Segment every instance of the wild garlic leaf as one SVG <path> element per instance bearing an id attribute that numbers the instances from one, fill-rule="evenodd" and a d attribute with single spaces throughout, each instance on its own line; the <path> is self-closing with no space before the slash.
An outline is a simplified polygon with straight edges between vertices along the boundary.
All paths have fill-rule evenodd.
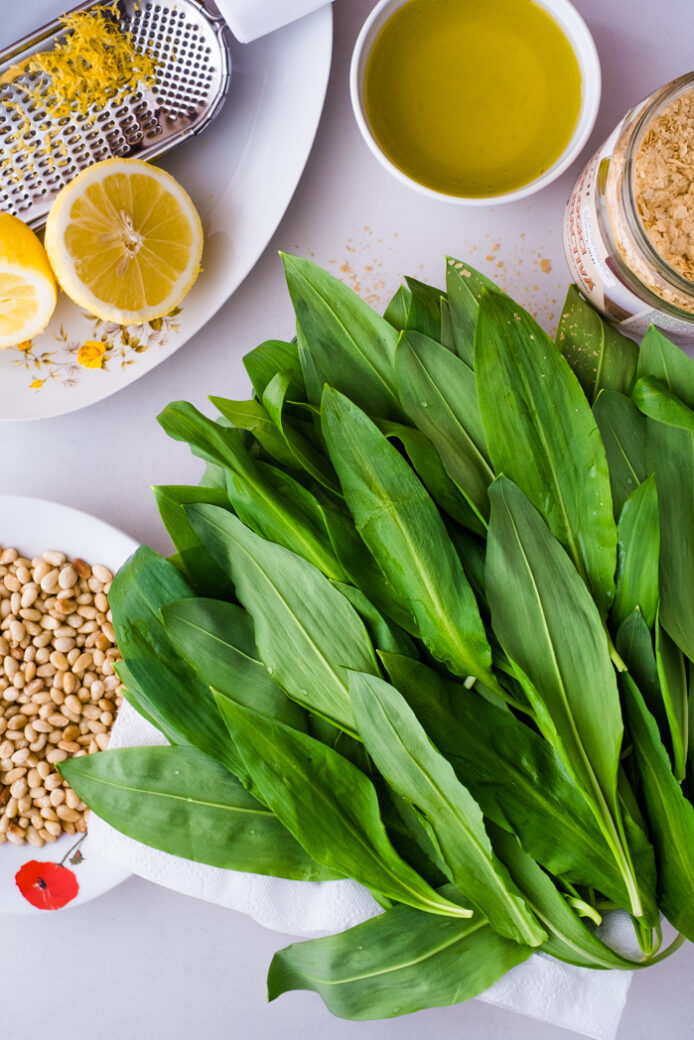
<path id="1" fill-rule="evenodd" d="M 470 792 L 459 780 L 450 764 L 437 749 L 402 696 L 393 686 L 376 677 L 355 672 L 350 674 L 350 690 L 355 717 L 365 747 L 380 773 L 399 796 L 419 810 L 446 867 L 449 878 L 464 894 L 465 899 L 501 934 L 518 942 L 533 946 L 541 944 L 547 937 L 494 852 L 486 830 L 482 811 Z"/>
<path id="2" fill-rule="evenodd" d="M 650 476 L 635 489 L 625 503 L 618 522 L 618 558 L 615 599 L 610 614 L 611 622 L 618 627 L 635 608 L 639 607 L 648 627 L 653 628 L 659 598 L 658 573 L 660 534 L 657 490 L 654 476 Z"/>
<path id="3" fill-rule="evenodd" d="M 623 688 L 627 721 L 643 787 L 643 793 L 656 852 L 659 884 L 659 905 L 666 918 L 687 938 L 694 942 L 694 858 L 691 853 L 694 846 L 694 808 L 684 795 L 672 771 L 668 755 L 661 741 L 656 723 L 646 707 L 642 696 L 629 676 L 625 674 Z"/>
<path id="4" fill-rule="evenodd" d="M 609 849 L 584 796 L 550 745 L 511 713 L 485 701 L 477 692 L 439 674 L 424 664 L 395 654 L 379 653 L 393 684 L 403 695 L 432 741 L 451 763 L 460 781 L 468 787 L 489 820 L 516 833 L 526 851 L 551 872 L 579 884 L 595 885 L 623 908 L 629 905 L 628 894 Z"/>
<path id="5" fill-rule="evenodd" d="M 694 409 L 694 361 L 654 326 L 650 326 L 643 338 L 639 352 L 637 375 L 641 377 L 650 377 L 662 383 L 668 391 L 677 396 L 688 407 Z"/>
<path id="6" fill-rule="evenodd" d="M 606 389 L 629 394 L 635 381 L 638 356 L 638 346 L 634 341 L 622 335 L 593 308 L 575 285 L 570 285 L 557 331 L 556 345 L 567 360 L 582 386 L 589 401 L 592 405 L 601 389 Z"/>
<path id="7" fill-rule="evenodd" d="M 247 457 L 241 467 L 227 473 L 227 490 L 228 498 L 240 519 L 258 535 L 284 546 L 309 560 L 331 579 L 341 580 L 347 576 L 333 548 L 326 523 L 324 510 L 310 491 L 305 488 L 291 475 L 276 466 Z"/>
<path id="8" fill-rule="evenodd" d="M 486 577 L 493 628 L 508 656 L 520 666 L 535 688 L 538 702 L 533 704 L 541 730 L 562 755 L 570 769 L 593 798 L 599 788 L 609 806 L 615 805 L 616 775 L 622 736 L 622 722 L 616 680 L 605 633 L 596 607 L 568 557 L 524 494 L 507 477 L 499 477 L 490 489 L 491 513 L 487 554 Z"/>
<path id="9" fill-rule="evenodd" d="M 441 896 L 398 855 L 389 840 L 381 818 L 377 794 L 370 780 L 350 762 L 325 744 L 220 696 L 218 703 L 235 744 L 239 747 L 249 775 L 261 798 L 313 858 L 335 873 L 354 878 L 380 895 L 442 916 L 469 917 L 471 912 L 460 905 Z"/>
<path id="10" fill-rule="evenodd" d="M 669 637 L 658 620 L 655 629 L 656 660 L 662 698 L 668 725 L 673 755 L 673 770 L 676 778 L 680 783 L 684 780 L 687 769 L 687 756 L 689 740 L 689 712 L 687 678 L 685 660 L 681 651 Z"/>
<path id="11" fill-rule="evenodd" d="M 164 656 L 154 650 L 149 640 L 135 627 L 125 623 L 120 626 L 119 646 L 124 660 L 118 664 L 118 672 L 126 686 L 126 695 L 130 700 L 129 689 L 133 686 L 133 706 L 140 711 L 173 743 L 194 746 L 235 772 L 239 761 L 229 740 L 209 687 L 199 679 L 180 657 Z M 162 634 L 165 628 L 160 620 Z"/>
<path id="12" fill-rule="evenodd" d="M 597 937 L 570 907 L 552 880 L 532 858 L 522 850 L 516 838 L 500 828 L 491 825 L 490 832 L 495 849 L 540 921 L 550 935 L 542 948 L 543 952 L 550 954 L 565 962 L 588 968 L 631 970 L 638 967 L 640 962 L 629 960 L 611 949 Z"/>
<path id="13" fill-rule="evenodd" d="M 478 534 L 484 534 L 485 526 L 465 496 L 451 478 L 445 468 L 439 452 L 427 435 L 417 428 L 386 420 L 377 421 L 378 428 L 392 441 L 398 441 L 402 445 L 415 472 L 438 507 L 451 518 L 468 530 Z"/>
<path id="14" fill-rule="evenodd" d="M 236 401 L 211 395 L 210 400 L 226 421 L 239 431 L 246 431 L 252 435 L 269 455 L 280 464 L 291 470 L 301 470 L 302 466 L 288 446 L 282 434 L 276 427 L 263 404 L 258 400 Z"/>
<path id="15" fill-rule="evenodd" d="M 660 538 L 659 571 L 660 619 L 665 630 L 690 660 L 694 659 L 694 597 L 690 594 L 694 584 L 694 434 L 647 419 L 646 459 L 649 470 L 655 474 L 659 510 Z"/>
<path id="16" fill-rule="evenodd" d="M 401 420 L 402 414 L 393 385 L 392 366 L 397 333 L 385 319 L 379 316 L 345 284 L 307 260 L 281 253 L 290 296 L 296 313 L 300 350 L 309 353 L 316 376 L 310 379 L 305 376 L 311 403 L 318 405 L 321 399 L 315 398 L 316 382 L 321 386 L 328 381 L 376 416 Z"/>
<path id="17" fill-rule="evenodd" d="M 360 588 L 350 584 L 334 581 L 333 585 L 348 600 L 358 613 L 364 622 L 372 642 L 377 651 L 381 650 L 416 658 L 418 654 L 417 648 L 408 634 L 393 622 L 389 621 L 368 598 Z"/>
<path id="18" fill-rule="evenodd" d="M 416 332 L 407 331 L 400 337 L 395 357 L 395 371 L 397 386 L 403 406 L 409 417 L 431 441 L 439 453 L 446 471 L 461 491 L 483 526 L 488 518 L 487 486 L 495 476 L 486 456 L 484 435 L 478 405 L 474 374 L 468 365 L 435 341 Z"/>
<path id="19" fill-rule="evenodd" d="M 193 590 L 178 569 L 147 546 L 140 546 L 114 576 L 109 595 L 115 633 L 122 656 L 126 656 L 124 646 L 127 633 L 136 627 L 145 635 L 152 648 L 161 659 L 175 668 L 179 660 L 165 633 L 161 617 L 161 609 L 165 604 L 193 595 Z"/>
<path id="20" fill-rule="evenodd" d="M 589 405 L 575 375 L 544 332 L 531 317 L 508 298 L 498 293 L 485 292 L 482 296 L 476 330 L 475 365 L 479 404 L 489 455 L 496 473 L 503 473 L 516 484 L 545 519 L 554 537 L 564 546 L 593 595 L 604 618 L 613 597 L 617 537 L 605 451 Z"/>
<path id="21" fill-rule="evenodd" d="M 644 697 L 649 711 L 654 715 L 663 734 L 668 733 L 668 725 L 660 685 L 653 636 L 639 608 L 635 608 L 621 624 L 617 632 L 615 643 L 617 651 L 627 667 L 629 673 Z"/>
<path id="22" fill-rule="evenodd" d="M 311 990 L 319 994 L 332 1014 L 341 1018 L 358 1021 L 389 1018 L 414 1012 L 424 1008 L 449 1006 L 477 996 L 513 967 L 527 959 L 532 950 L 497 934 L 486 921 L 474 917 L 467 921 L 439 918 L 401 904 L 379 916 L 338 934 L 293 944 L 273 955 L 268 977 L 268 992 L 270 1001 L 291 990 Z M 454 886 L 445 886 L 440 892 L 455 894 Z"/>
<path id="23" fill-rule="evenodd" d="M 264 407 L 284 439 L 287 447 L 304 470 L 315 480 L 331 491 L 339 494 L 339 484 L 332 468 L 324 453 L 317 449 L 311 442 L 298 428 L 296 422 L 286 419 L 285 406 L 292 379 L 292 372 L 281 372 L 274 377 L 265 389 L 262 400 Z"/>
<path id="24" fill-rule="evenodd" d="M 511 660 L 519 667 L 518 675 L 528 680 L 524 687 L 542 734 L 553 745 L 584 791 L 628 889 L 634 913 L 641 917 L 643 904 L 623 832 L 617 797 L 617 772 L 623 736 L 622 717 L 616 679 L 599 611 L 568 557 L 524 494 L 507 477 L 499 477 L 490 488 L 491 513 L 487 553 L 487 588 L 494 632 Z"/>
<path id="25" fill-rule="evenodd" d="M 130 838 L 173 855 L 219 868 L 310 881 L 332 880 L 339 876 L 312 860 L 275 816 L 246 791 L 238 779 L 206 755 L 194 748 L 153 746 L 113 750 L 60 763 L 63 774 L 80 797 L 103 819 Z"/>
<path id="26" fill-rule="evenodd" d="M 234 597 L 233 587 L 226 577 L 201 544 L 191 526 L 184 507 L 192 502 L 206 502 L 226 508 L 231 508 L 226 490 L 220 488 L 177 486 L 154 486 L 153 491 L 162 521 L 177 551 L 176 563 L 198 595 L 216 594 L 230 599 Z"/>
<path id="27" fill-rule="evenodd" d="M 307 730 L 308 724 L 305 710 L 288 698 L 269 674 L 257 652 L 252 620 L 246 611 L 239 606 L 221 601 L 199 597 L 180 600 L 165 606 L 162 611 L 165 629 L 175 648 L 204 683 L 217 691 L 261 712 L 303 731 Z"/>
<path id="28" fill-rule="evenodd" d="M 489 279 L 464 262 L 447 256 L 446 277 L 449 315 L 455 349 L 459 357 L 472 368 L 474 364 L 474 340 L 480 297 L 483 289 L 498 291 L 498 287 Z"/>
<path id="29" fill-rule="evenodd" d="M 603 390 L 599 394 L 593 407 L 593 412 L 603 442 L 608 463 L 615 517 L 618 518 L 628 497 L 649 474 L 646 464 L 646 421 L 629 397 L 615 391 Z"/>
<path id="30" fill-rule="evenodd" d="M 432 653 L 459 675 L 474 675 L 495 684 L 490 672 L 491 653 L 475 599 L 442 519 L 432 500 L 407 463 L 367 415 L 340 393 L 326 386 L 322 404 L 323 428 L 328 451 L 341 483 L 346 502 L 354 518 L 357 530 L 411 617 L 409 631 L 419 635 Z"/>
<path id="31" fill-rule="evenodd" d="M 345 598 L 316 567 L 298 555 L 253 533 L 235 517 L 216 506 L 190 506 L 191 523 L 210 553 L 230 575 L 236 587 L 239 600 L 252 617 L 258 653 L 272 677 L 292 699 L 344 729 L 354 734 L 354 723 L 344 668 L 378 672 L 373 649 L 362 620 Z"/>
<path id="32" fill-rule="evenodd" d="M 632 393 L 632 399 L 643 415 L 658 422 L 683 430 L 694 433 L 694 410 L 686 405 L 678 396 L 667 389 L 664 383 L 650 376 L 642 376 L 637 381 Z"/>
<path id="33" fill-rule="evenodd" d="M 298 346 L 296 342 L 287 342 L 279 340 L 268 340 L 244 355 L 243 364 L 250 379 L 256 396 L 261 401 L 266 387 L 277 373 L 291 371 L 292 375 L 289 390 L 292 400 L 306 400 L 306 391 L 303 381 Z"/>

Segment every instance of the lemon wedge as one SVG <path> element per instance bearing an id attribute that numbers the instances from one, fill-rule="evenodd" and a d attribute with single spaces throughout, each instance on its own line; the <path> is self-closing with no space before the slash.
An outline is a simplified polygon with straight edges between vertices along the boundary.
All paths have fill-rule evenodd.
<path id="1" fill-rule="evenodd" d="M 7 214 L 0 214 L 0 348 L 10 347 L 31 339 L 40 333 L 46 327 L 55 308 L 57 300 L 56 285 L 45 250 L 35 233 L 18 218 Z"/>
<path id="2" fill-rule="evenodd" d="M 114 158 L 87 168 L 59 192 L 50 211 L 46 228 L 46 249 L 60 286 L 75 303 L 98 318 L 122 325 L 142 324 L 164 316 L 177 306 L 192 286 L 199 272 L 203 241 L 201 222 L 189 195 L 168 172 L 140 160 Z"/>

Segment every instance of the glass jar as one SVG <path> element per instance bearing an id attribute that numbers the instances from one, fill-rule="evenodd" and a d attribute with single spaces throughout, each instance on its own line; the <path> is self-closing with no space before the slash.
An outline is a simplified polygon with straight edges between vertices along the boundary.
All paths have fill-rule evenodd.
<path id="1" fill-rule="evenodd" d="M 564 243 L 568 264 L 576 283 L 592 304 L 625 333 L 641 338 L 650 324 L 658 326 L 672 339 L 683 345 L 694 344 L 694 281 L 679 270 L 658 251 L 644 224 L 643 212 L 648 193 L 639 194 L 635 173 L 641 163 L 639 178 L 642 184 L 649 169 L 639 154 L 649 132 L 667 126 L 671 110 L 657 123 L 658 117 L 679 98 L 691 94 L 680 106 L 690 104 L 694 116 L 694 72 L 679 78 L 651 95 L 631 110 L 589 162 L 578 178 L 568 202 L 564 222 Z M 684 166 L 694 182 L 694 147 Z M 694 223 L 694 209 L 687 209 L 687 219 Z"/>

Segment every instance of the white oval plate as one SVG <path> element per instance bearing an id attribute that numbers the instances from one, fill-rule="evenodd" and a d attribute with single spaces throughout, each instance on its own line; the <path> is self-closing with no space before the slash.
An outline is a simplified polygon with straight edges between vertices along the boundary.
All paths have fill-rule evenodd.
<path id="1" fill-rule="evenodd" d="M 329 5 L 247 46 L 232 42 L 232 73 L 230 90 L 222 112 L 199 138 L 193 139 L 162 158 L 161 164 L 187 188 L 200 212 L 206 239 L 202 273 L 176 316 L 148 325 L 127 329 L 95 322 L 63 296 L 48 328 L 24 352 L 15 347 L 0 351 L 0 420 L 39 419 L 63 414 L 91 404 L 125 387 L 171 355 L 213 316 L 253 267 L 277 227 L 294 192 L 314 140 L 326 90 L 332 51 L 332 13 Z M 62 13 L 70 4 L 60 0 L 34 0 L 29 4 L 3 4 L 0 43 L 2 48 Z"/>
<path id="2" fill-rule="evenodd" d="M 16 548 L 31 557 L 49 549 L 57 549 L 73 557 L 81 557 L 91 564 L 102 563 L 115 572 L 138 547 L 136 541 L 103 521 L 80 511 L 45 500 L 14 496 L 0 496 L 0 546 Z M 78 894 L 65 905 L 71 907 L 82 904 L 108 891 L 130 876 L 129 872 L 90 853 L 88 835 L 76 850 L 81 835 L 65 835 L 56 842 L 37 849 L 30 845 L 16 846 L 6 843 L 0 846 L 0 913 L 43 913 L 25 899 L 14 879 L 20 868 L 31 861 L 58 864 L 65 858 L 64 866 L 73 872 L 79 888 Z"/>

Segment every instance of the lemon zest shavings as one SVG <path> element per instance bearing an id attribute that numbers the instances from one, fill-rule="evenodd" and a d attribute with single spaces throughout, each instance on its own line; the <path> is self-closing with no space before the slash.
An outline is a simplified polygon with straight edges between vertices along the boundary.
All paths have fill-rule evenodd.
<path id="1" fill-rule="evenodd" d="M 150 88 L 155 82 L 157 62 L 148 51 L 139 51 L 136 47 L 132 34 L 121 29 L 119 5 L 114 4 L 63 14 L 61 21 L 64 33 L 51 50 L 38 52 L 7 71 L 0 79 L 0 84 L 11 82 L 26 95 L 28 100 L 41 106 L 49 119 L 56 120 L 76 115 L 86 116 L 89 112 L 130 95 L 139 87 Z M 37 78 L 37 82 L 27 84 L 17 82 L 19 76 Z"/>

